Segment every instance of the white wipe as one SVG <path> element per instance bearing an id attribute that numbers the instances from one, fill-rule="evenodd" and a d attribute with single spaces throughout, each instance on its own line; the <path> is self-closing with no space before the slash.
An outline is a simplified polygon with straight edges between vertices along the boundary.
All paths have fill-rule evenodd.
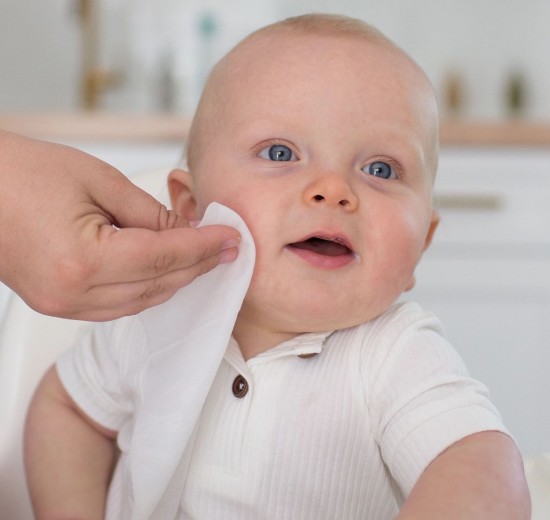
<path id="1" fill-rule="evenodd" d="M 223 224 L 237 228 L 241 235 L 238 258 L 233 262 L 220 265 L 177 292 L 168 302 L 144 311 L 138 316 L 146 333 L 148 344 L 155 347 L 143 376 L 143 399 L 137 415 L 130 455 L 130 463 L 133 485 L 135 517 L 148 518 L 153 510 L 158 511 L 158 503 L 168 486 L 182 486 L 187 470 L 182 459 L 186 448 L 192 441 L 192 433 L 229 341 L 239 311 L 251 280 L 255 258 L 255 249 L 252 237 L 243 220 L 231 209 L 216 203 L 209 206 L 199 227 L 214 224 Z M 166 504 L 168 511 L 172 505 Z"/>

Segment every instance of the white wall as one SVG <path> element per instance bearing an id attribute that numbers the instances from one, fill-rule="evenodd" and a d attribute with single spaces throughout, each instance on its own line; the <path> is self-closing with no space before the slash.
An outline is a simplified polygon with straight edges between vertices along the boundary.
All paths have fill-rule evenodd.
<path id="1" fill-rule="evenodd" d="M 505 116 L 504 91 L 508 74 L 518 70 L 526 80 L 528 99 L 525 115 L 539 119 L 550 119 L 550 68 L 547 63 L 550 47 L 550 2 L 542 0 L 367 0 L 99 0 L 103 12 L 101 38 L 101 66 L 121 73 L 121 84 L 104 96 L 103 107 L 118 110 L 153 110 L 165 108 L 186 112 L 192 111 L 201 81 L 209 66 L 237 41 L 253 29 L 282 17 L 314 11 L 328 11 L 360 17 L 375 24 L 411 54 L 425 69 L 440 93 L 447 73 L 454 69 L 462 77 L 465 102 L 463 115 L 481 118 L 497 118 Z M 0 110 L 77 108 L 78 102 L 76 84 L 79 73 L 77 19 L 71 13 L 77 1 L 35 2 L 28 0 L 0 0 Z M 206 13 L 215 21 L 215 30 L 209 37 L 200 32 L 200 22 Z"/>
<path id="2" fill-rule="evenodd" d="M 48 108 L 69 109 L 77 106 L 79 93 L 77 86 L 79 71 L 80 42 L 78 31 L 78 21 L 74 8 L 75 0 L 57 0 L 53 2 L 43 2 L 32 0 L 0 0 L 0 111 L 16 111 L 43 110 Z"/>
<path id="3" fill-rule="evenodd" d="M 445 76 L 451 70 L 456 70 L 463 79 L 466 100 L 465 115 L 483 118 L 496 118 L 504 116 L 503 100 L 506 77 L 512 71 L 519 70 L 527 79 L 530 104 L 526 111 L 526 116 L 550 119 L 550 67 L 548 63 L 550 48 L 550 3 L 546 0 L 386 0 L 382 2 L 377 0 L 279 0 L 281 13 L 299 14 L 304 12 L 324 10 L 356 16 L 374 24 L 412 55 L 427 72 L 439 91 L 441 91 Z"/>

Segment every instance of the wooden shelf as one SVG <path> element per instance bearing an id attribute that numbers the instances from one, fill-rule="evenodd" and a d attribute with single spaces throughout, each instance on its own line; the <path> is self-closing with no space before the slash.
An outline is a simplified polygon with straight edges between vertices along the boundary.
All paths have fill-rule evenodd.
<path id="1" fill-rule="evenodd" d="M 84 112 L 66 113 L 53 113 L 0 114 L 0 128 L 6 130 L 31 137 L 53 140 L 115 141 L 138 142 L 182 142 L 189 130 L 190 118 L 181 115 L 163 114 L 122 114 L 102 112 Z"/>
<path id="2" fill-rule="evenodd" d="M 181 142 L 186 136 L 189 128 L 190 118 L 182 115 L 164 114 L 123 114 L 100 112 L 77 112 L 73 113 L 46 113 L 0 114 L 0 128 L 32 137 L 54 140 L 118 141 L 137 142 Z M 449 146 L 550 146 L 550 122 L 519 120 L 487 121 L 458 120 L 446 120 L 441 123 L 441 145 Z"/>
<path id="3" fill-rule="evenodd" d="M 440 131 L 441 145 L 460 146 L 534 146 L 541 147 L 550 146 L 550 122 L 539 122 L 523 120 L 508 120 L 491 122 L 450 120 L 441 122 Z"/>

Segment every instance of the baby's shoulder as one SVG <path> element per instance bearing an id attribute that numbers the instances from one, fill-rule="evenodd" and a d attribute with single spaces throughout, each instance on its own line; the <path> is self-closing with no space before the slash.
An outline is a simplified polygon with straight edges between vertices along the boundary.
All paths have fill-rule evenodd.
<path id="1" fill-rule="evenodd" d="M 452 355 L 452 348 L 445 337 L 443 328 L 439 319 L 431 312 L 423 308 L 416 302 L 408 301 L 394 304 L 384 313 L 372 320 L 351 328 L 336 332 L 334 342 L 339 348 L 346 349 L 348 356 L 362 370 L 376 370 L 381 366 L 420 354 L 429 358 Z"/>
<path id="2" fill-rule="evenodd" d="M 94 324 L 91 330 L 88 340 L 92 345 L 93 350 L 97 353 L 102 353 L 110 358 L 114 364 L 123 370 L 135 369 L 145 364 L 151 354 L 151 342 L 147 340 L 147 336 L 143 326 L 138 316 L 128 316 L 111 322 L 99 323 Z"/>
<path id="3" fill-rule="evenodd" d="M 384 344 L 387 345 L 395 342 L 405 334 L 410 334 L 421 333 L 424 331 L 431 331 L 442 336 L 444 335 L 442 324 L 436 315 L 420 306 L 417 302 L 407 301 L 394 304 L 387 310 L 376 318 L 352 328 L 349 330 L 359 343 L 364 346 Z"/>

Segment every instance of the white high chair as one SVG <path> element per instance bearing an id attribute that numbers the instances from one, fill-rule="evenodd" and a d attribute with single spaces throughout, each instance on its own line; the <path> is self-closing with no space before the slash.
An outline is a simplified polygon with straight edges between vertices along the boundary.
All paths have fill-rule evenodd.
<path id="1" fill-rule="evenodd" d="M 36 387 L 42 376 L 58 355 L 72 344 L 76 335 L 91 324 L 80 321 L 59 319 L 42 315 L 32 310 L 17 295 L 11 294 L 3 320 L 0 316 L 0 520 L 31 520 L 33 516 L 24 475 L 22 444 L 24 422 L 28 405 Z M 169 204 L 166 187 L 166 180 L 169 169 L 164 169 L 137 175 L 132 177 L 133 182 L 165 204 Z"/>
<path id="2" fill-rule="evenodd" d="M 44 316 L 33 311 L 15 294 L 11 297 L 0 333 L 0 425 L 0 504 L 0 520 L 25 520 L 33 518 L 25 481 L 22 457 L 22 444 L 23 428 L 27 407 L 35 388 L 43 374 L 61 352 L 68 347 L 81 327 L 86 325 L 82 322 L 58 319 Z"/>

